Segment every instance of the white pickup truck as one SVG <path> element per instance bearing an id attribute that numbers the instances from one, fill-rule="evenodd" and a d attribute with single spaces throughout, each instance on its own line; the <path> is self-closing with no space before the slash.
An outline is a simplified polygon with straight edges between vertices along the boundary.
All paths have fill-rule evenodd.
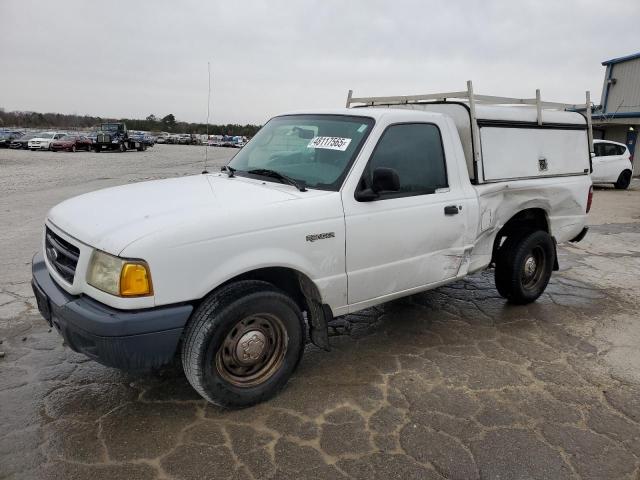
<path id="1" fill-rule="evenodd" d="M 287 114 L 271 119 L 222 171 L 105 189 L 73 198 L 54 207 L 46 218 L 42 250 L 33 259 L 33 287 L 42 316 L 63 336 L 68 346 L 104 364 L 127 369 L 157 367 L 180 355 L 187 379 L 203 397 L 220 406 L 246 406 L 269 398 L 284 386 L 301 359 L 308 333 L 312 342 L 328 351 L 327 322 L 336 317 L 452 282 L 494 265 L 497 291 L 510 302 L 521 305 L 538 299 L 557 265 L 556 244 L 583 238 L 591 199 L 589 118 L 538 100 L 520 100 L 475 96 L 470 85 L 467 92 L 406 97 L 348 99 L 348 106 L 364 107 Z M 523 106 L 496 106 L 491 103 L 530 103 Z"/>

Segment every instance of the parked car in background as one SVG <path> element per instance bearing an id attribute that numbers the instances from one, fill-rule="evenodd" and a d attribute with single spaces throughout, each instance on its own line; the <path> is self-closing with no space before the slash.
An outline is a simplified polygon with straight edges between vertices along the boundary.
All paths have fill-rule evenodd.
<path id="1" fill-rule="evenodd" d="M 179 134 L 177 143 L 180 144 L 189 145 L 193 143 L 193 139 L 191 135 L 192 134 Z"/>
<path id="2" fill-rule="evenodd" d="M 169 133 L 168 132 L 164 132 L 152 131 L 153 132 L 149 132 L 149 135 L 153 137 L 155 139 L 153 143 L 157 143 L 162 144 L 167 143 L 167 138 L 169 137 Z"/>
<path id="3" fill-rule="evenodd" d="M 77 150 L 82 150 L 91 151 L 93 148 L 93 141 L 89 138 L 85 136 L 79 135 L 70 134 L 52 142 L 50 148 L 53 151 L 59 151 L 63 150 L 73 152 Z"/>
<path id="4" fill-rule="evenodd" d="M 28 141 L 28 149 L 33 150 L 46 150 L 51 149 L 51 145 L 53 141 L 61 138 L 66 135 L 65 133 L 51 132 L 42 132 L 36 137 Z"/>
<path id="5" fill-rule="evenodd" d="M 223 136 L 221 135 L 210 135 L 209 137 L 208 144 L 209 146 L 213 146 L 217 147 L 221 146 L 223 140 Z"/>
<path id="6" fill-rule="evenodd" d="M 632 158 L 626 144 L 605 140 L 594 140 L 594 149 L 595 155 L 592 159 L 592 165 L 593 171 L 591 176 L 593 184 L 613 184 L 616 189 L 628 189 L 632 178 L 633 168 Z"/>
<path id="7" fill-rule="evenodd" d="M 27 133 L 20 137 L 13 139 L 8 148 L 15 149 L 28 149 L 28 141 L 39 136 L 41 133 Z"/>
<path id="8" fill-rule="evenodd" d="M 129 138 L 130 138 L 138 142 L 144 143 L 147 147 L 152 146 L 156 143 L 156 138 L 152 135 L 146 132 L 138 131 L 129 131 Z"/>
<path id="9" fill-rule="evenodd" d="M 9 148 L 10 144 L 15 140 L 23 136 L 23 132 L 17 131 L 0 131 L 0 148 Z"/>

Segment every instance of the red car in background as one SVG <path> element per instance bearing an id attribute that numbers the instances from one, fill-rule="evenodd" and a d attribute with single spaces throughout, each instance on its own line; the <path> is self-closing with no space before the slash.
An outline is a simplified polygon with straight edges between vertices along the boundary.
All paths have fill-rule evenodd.
<path id="1" fill-rule="evenodd" d="M 76 135 L 66 135 L 59 139 L 52 142 L 50 146 L 52 151 L 58 151 L 63 150 L 73 152 L 77 150 L 82 150 L 91 151 L 93 148 L 93 141 L 89 138 L 84 136 Z"/>

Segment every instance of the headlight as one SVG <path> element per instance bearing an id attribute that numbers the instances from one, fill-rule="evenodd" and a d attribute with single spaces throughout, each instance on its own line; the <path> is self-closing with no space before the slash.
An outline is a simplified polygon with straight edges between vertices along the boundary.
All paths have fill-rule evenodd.
<path id="1" fill-rule="evenodd" d="M 147 296 L 152 294 L 152 287 L 150 274 L 148 266 L 145 261 L 135 260 L 128 260 L 113 256 L 101 251 L 95 250 L 90 261 L 87 276 L 87 283 L 98 289 L 114 295 L 124 297 Z"/>

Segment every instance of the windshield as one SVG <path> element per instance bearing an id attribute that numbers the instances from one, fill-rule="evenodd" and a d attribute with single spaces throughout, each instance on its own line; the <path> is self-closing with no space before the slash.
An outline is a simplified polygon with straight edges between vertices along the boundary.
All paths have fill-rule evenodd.
<path id="1" fill-rule="evenodd" d="M 235 169 L 238 175 L 249 175 L 251 170 L 266 169 L 273 170 L 305 184 L 306 187 L 338 191 L 350 166 L 369 133 L 374 123 L 373 119 L 366 117 L 334 115 L 289 115 L 271 119 L 255 136 L 230 162 L 229 166 Z"/>
<path id="2" fill-rule="evenodd" d="M 73 135 L 66 135 L 61 138 L 60 139 L 60 140 L 65 141 L 72 141 L 77 139 L 77 137 Z"/>
<path id="3" fill-rule="evenodd" d="M 119 126 L 119 124 L 103 124 L 100 126 L 100 130 L 105 131 L 117 131 Z"/>

